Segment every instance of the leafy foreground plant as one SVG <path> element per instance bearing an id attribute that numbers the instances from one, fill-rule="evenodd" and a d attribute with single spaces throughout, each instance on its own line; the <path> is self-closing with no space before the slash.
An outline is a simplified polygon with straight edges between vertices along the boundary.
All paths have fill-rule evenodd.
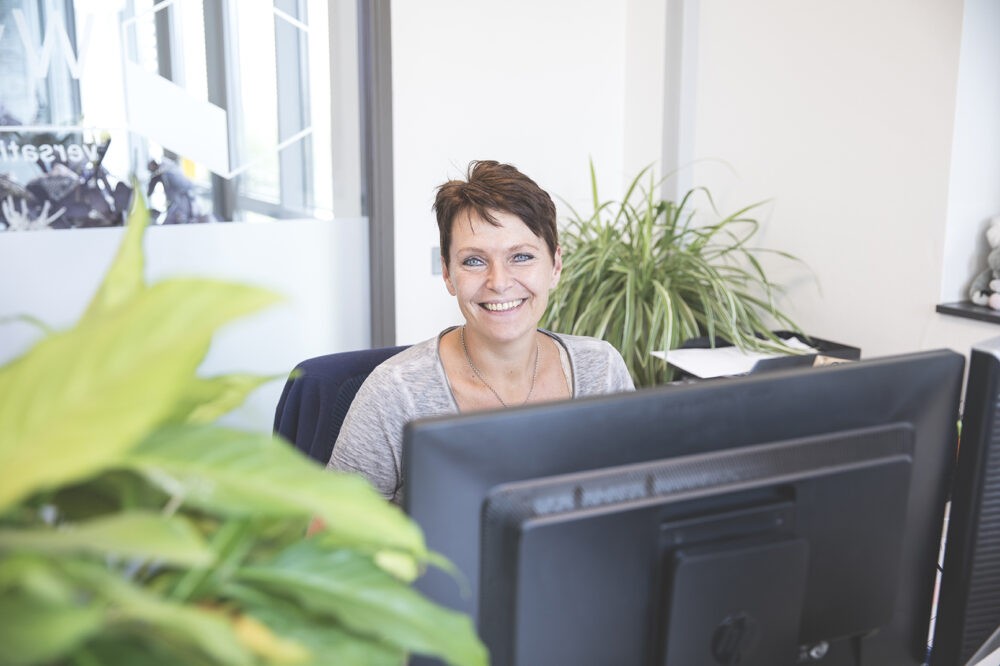
<path id="1" fill-rule="evenodd" d="M 668 364 L 650 353 L 676 348 L 691 338 L 707 336 L 712 346 L 721 338 L 744 349 L 783 349 L 782 340 L 772 332 L 773 325 L 798 332 L 798 327 L 774 305 L 775 286 L 768 279 L 755 254 L 769 251 L 793 260 L 788 254 L 748 246 L 760 223 L 748 216 L 759 202 L 709 224 L 695 224 L 694 198 L 701 195 L 716 213 L 710 192 L 702 187 L 690 190 L 678 203 L 657 198 L 650 166 L 634 177 L 621 201 L 599 201 L 594 168 L 591 164 L 591 183 L 594 211 L 586 218 L 573 210 L 561 237 L 565 260 L 560 283 L 551 296 L 543 324 L 553 330 L 602 338 L 620 350 L 637 386 L 651 386 L 669 381 L 673 374 Z"/>
<path id="2" fill-rule="evenodd" d="M 268 378 L 235 375 L 207 378 L 195 376 L 216 328 L 277 300 L 261 289 L 209 280 L 174 279 L 147 286 L 143 280 L 142 236 L 148 215 L 141 203 L 135 207 L 119 253 L 85 314 L 71 330 L 49 334 L 0 373 L 0 664 L 401 664 L 408 652 L 432 653 L 453 664 L 486 664 L 487 657 L 468 618 L 431 604 L 408 586 L 418 568 L 433 560 L 416 525 L 357 477 L 325 472 L 275 437 L 223 428 L 212 423 Z M 321 517 L 326 531 L 307 540 L 303 535 L 310 516 Z"/>

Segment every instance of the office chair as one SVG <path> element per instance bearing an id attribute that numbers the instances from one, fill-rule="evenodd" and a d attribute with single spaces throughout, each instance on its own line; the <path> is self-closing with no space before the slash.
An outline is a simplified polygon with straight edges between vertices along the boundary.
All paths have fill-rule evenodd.
<path id="1" fill-rule="evenodd" d="M 345 416 L 360 386 L 375 367 L 390 357 L 407 348 L 407 345 L 329 354 L 309 359 L 297 364 L 286 382 L 275 412 L 274 432 L 282 436 L 307 456 L 325 466 L 329 460 Z"/>

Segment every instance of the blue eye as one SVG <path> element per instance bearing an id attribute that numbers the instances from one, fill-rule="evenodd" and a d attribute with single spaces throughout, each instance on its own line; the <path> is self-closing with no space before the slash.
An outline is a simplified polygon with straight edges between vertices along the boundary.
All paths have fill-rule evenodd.
<path id="1" fill-rule="evenodd" d="M 472 267 L 476 267 L 484 265 L 483 259 L 474 256 L 473 257 L 469 257 L 462 261 L 462 265 Z"/>
<path id="2" fill-rule="evenodd" d="M 526 253 L 518 253 L 514 255 L 514 262 L 522 262 L 529 261 L 534 259 L 534 255 Z"/>

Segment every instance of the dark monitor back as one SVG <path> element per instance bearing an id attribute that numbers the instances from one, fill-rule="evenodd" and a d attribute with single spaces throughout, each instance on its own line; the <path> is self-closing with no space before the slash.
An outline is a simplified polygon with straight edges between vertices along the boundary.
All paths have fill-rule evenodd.
<path id="1" fill-rule="evenodd" d="M 962 420 L 961 443 L 953 488 L 939 603 L 937 611 L 931 665 L 936 666 L 965 665 L 1000 628 L 1000 337 L 972 347 Z M 999 640 L 992 648 L 1000 648 Z"/>
<path id="2" fill-rule="evenodd" d="M 848 663 L 854 637 L 882 628 L 893 617 L 913 455 L 913 430 L 907 424 L 892 425 L 673 458 L 640 464 L 503 484 L 490 491 L 482 520 L 481 599 L 479 627 L 495 664 L 734 664 L 756 666 L 796 663 L 799 653 L 823 655 L 822 664 Z"/>
<path id="3" fill-rule="evenodd" d="M 912 425 L 914 454 L 904 520 L 898 590 L 889 623 L 865 642 L 862 664 L 920 664 L 928 626 L 947 483 L 953 458 L 958 399 L 964 362 L 962 356 L 942 350 L 815 369 L 798 369 L 710 382 L 661 387 L 638 392 L 421 421 L 408 425 L 404 437 L 405 507 L 423 528 L 430 548 L 448 557 L 464 575 L 471 593 L 463 596 L 461 587 L 446 574 L 432 570 L 417 583 L 419 588 L 437 601 L 478 617 L 481 605 L 492 603 L 480 594 L 480 521 L 484 502 L 491 489 L 505 483 L 646 462 L 895 423 Z"/>

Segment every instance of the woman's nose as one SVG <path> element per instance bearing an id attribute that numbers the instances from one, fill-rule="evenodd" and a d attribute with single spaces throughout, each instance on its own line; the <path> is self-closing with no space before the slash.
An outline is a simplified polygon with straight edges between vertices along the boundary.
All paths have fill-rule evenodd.
<path id="1" fill-rule="evenodd" d="M 510 274 L 506 266 L 501 263 L 494 263 L 489 267 L 487 286 L 494 291 L 501 292 L 505 290 L 509 287 L 511 280 Z"/>

